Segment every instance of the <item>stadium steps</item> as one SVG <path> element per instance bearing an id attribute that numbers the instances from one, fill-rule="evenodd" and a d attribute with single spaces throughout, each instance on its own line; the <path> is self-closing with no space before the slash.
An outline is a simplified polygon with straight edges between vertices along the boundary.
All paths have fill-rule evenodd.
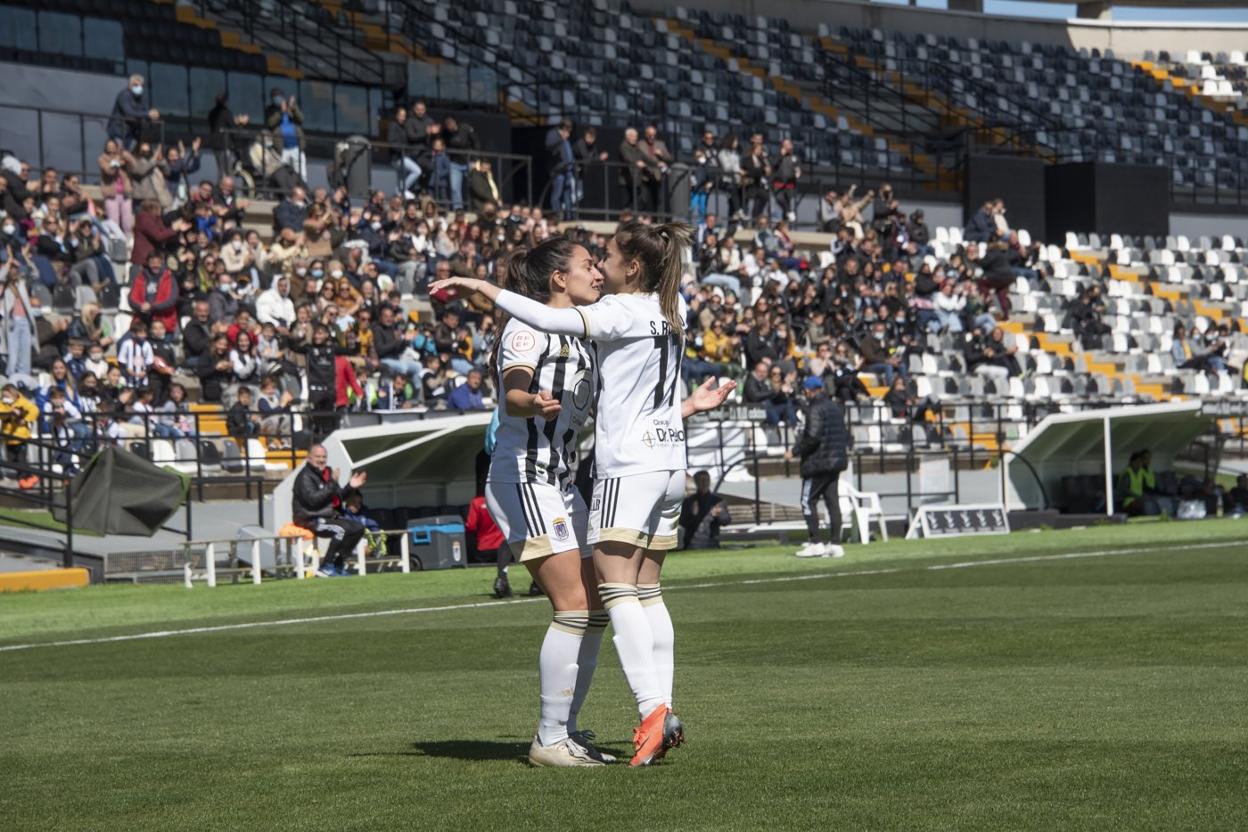
<path id="1" fill-rule="evenodd" d="M 808 91 L 786 78 L 772 75 L 767 70 L 734 51 L 730 46 L 709 38 L 701 37 L 684 23 L 674 18 L 655 18 L 656 26 L 661 20 L 666 26 L 667 32 L 678 36 L 711 55 L 730 65 L 734 64 L 740 72 L 758 78 L 811 111 L 821 114 L 833 121 L 843 119 L 853 131 L 868 137 L 883 136 L 890 150 L 899 154 L 914 168 L 929 175 L 934 175 L 938 169 L 936 162 L 929 156 L 920 152 L 909 143 L 883 134 L 873 126 L 841 110 L 822 96 Z"/>
<path id="2" fill-rule="evenodd" d="M 1129 63 L 1136 69 L 1154 79 L 1164 91 L 1168 85 L 1175 90 L 1186 94 L 1189 98 L 1205 107 L 1228 117 L 1237 125 L 1248 127 L 1248 115 L 1230 103 L 1203 93 L 1200 79 L 1188 79 L 1174 75 L 1167 69 L 1153 62 L 1136 60 Z"/>
<path id="3" fill-rule="evenodd" d="M 931 89 L 926 89 L 915 83 L 906 80 L 900 71 L 886 69 L 870 56 L 853 52 L 850 47 L 830 36 L 823 36 L 816 39 L 819 46 L 826 52 L 846 61 L 869 73 L 878 81 L 901 93 L 907 99 L 942 114 L 950 126 L 970 128 L 981 142 L 993 147 L 1003 147 L 1017 144 L 1017 136 L 1004 128 L 990 124 L 983 116 Z M 1035 155 L 1048 161 L 1056 161 L 1056 153 L 1053 149 L 1031 144 L 1025 148 Z"/>
<path id="4" fill-rule="evenodd" d="M 243 33 L 235 29 L 226 27 L 218 21 L 200 16 L 193 6 L 176 4 L 171 0 L 149 0 L 154 4 L 174 7 L 176 19 L 181 23 L 217 32 L 223 48 L 251 55 L 263 56 L 268 73 L 298 80 L 305 76 L 302 71 L 286 63 L 280 56 L 265 53 L 260 46 L 249 41 Z"/>
<path id="5" fill-rule="evenodd" d="M 412 41 L 403 34 L 387 32 L 375 18 L 369 13 L 345 9 L 343 3 L 332 0 L 309 0 L 314 4 L 334 15 L 337 20 L 344 21 L 363 35 L 363 47 L 367 50 L 392 54 L 407 60 L 414 60 L 435 65 L 445 63 L 444 59 L 440 56 L 430 54 L 419 44 Z"/>

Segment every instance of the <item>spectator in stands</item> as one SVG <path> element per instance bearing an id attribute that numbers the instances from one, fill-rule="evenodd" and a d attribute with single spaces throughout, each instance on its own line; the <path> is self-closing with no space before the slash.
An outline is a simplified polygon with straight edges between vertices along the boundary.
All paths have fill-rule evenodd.
<path id="1" fill-rule="evenodd" d="M 1067 316 L 1064 325 L 1071 328 L 1085 350 L 1101 349 L 1101 338 L 1112 330 L 1103 322 L 1102 317 L 1106 309 L 1100 295 L 1100 286 L 1093 285 L 1084 288 L 1079 295 L 1067 308 Z"/>
<path id="2" fill-rule="evenodd" d="M 396 109 L 387 129 L 387 142 L 390 146 L 389 151 L 396 170 L 397 180 L 396 192 L 409 200 L 415 199 L 422 171 L 419 164 L 413 156 L 413 148 L 409 145 L 408 110 L 401 106 Z"/>
<path id="3" fill-rule="evenodd" d="M 968 339 L 965 354 L 969 369 L 979 375 L 1004 380 L 1021 374 L 1021 367 L 1016 356 L 1018 346 L 1005 343 L 1005 331 L 999 327 L 994 327 L 991 332 L 985 333 L 977 327 Z"/>
<path id="4" fill-rule="evenodd" d="M 500 201 L 500 192 L 494 179 L 490 161 L 485 158 L 479 158 L 470 163 L 470 169 L 468 173 L 468 183 L 470 206 L 472 210 L 480 215 L 484 214 Z M 574 194 L 576 185 L 575 179 L 572 184 Z M 575 202 L 573 202 L 573 212 L 575 209 Z"/>
<path id="5" fill-rule="evenodd" d="M 3 287 L 3 307 L 7 353 L 6 377 L 11 380 L 33 388 L 32 365 L 33 353 L 39 346 L 34 318 L 37 313 L 29 295 L 25 278 L 14 266 L 11 252 L 9 261 L 0 266 L 0 283 Z"/>
<path id="6" fill-rule="evenodd" d="M 647 169 L 647 160 L 640 143 L 640 135 L 636 128 L 630 127 L 625 130 L 618 152 L 618 160 L 621 165 L 620 174 L 620 181 L 624 191 L 624 208 L 644 210 L 643 177 Z"/>
<path id="7" fill-rule="evenodd" d="M 40 415 L 38 407 L 25 396 L 14 383 L 6 383 L 0 393 L 0 432 L 5 444 L 5 462 L 23 464 L 26 444 L 32 436 L 32 427 L 36 425 Z M 24 489 L 32 488 L 39 480 L 34 474 L 25 475 L 18 469 L 9 469 L 14 471 L 14 478 L 18 480 L 19 486 Z"/>
<path id="8" fill-rule="evenodd" d="M 305 151 L 305 141 L 302 127 L 304 119 L 295 96 L 286 97 L 281 89 L 275 87 L 271 93 L 271 100 L 265 111 L 266 128 L 272 132 L 273 145 L 279 149 L 281 164 L 290 166 L 304 184 L 307 180 L 307 165 Z"/>
<path id="9" fill-rule="evenodd" d="M 474 367 L 467 372 L 465 381 L 453 390 L 447 398 L 447 404 L 448 408 L 459 411 L 476 411 L 485 410 L 483 386 L 483 376 L 482 371 Z"/>
<path id="10" fill-rule="evenodd" d="M 762 134 L 757 133 L 751 136 L 749 151 L 741 163 L 744 200 L 751 206 L 749 215 L 753 220 L 769 214 L 769 188 L 772 172 L 771 162 L 767 154 Z"/>
<path id="11" fill-rule="evenodd" d="M 285 200 L 280 203 L 274 211 L 274 232 L 289 229 L 297 233 L 302 231 L 308 214 L 307 190 L 302 186 L 296 186 Z"/>
<path id="12" fill-rule="evenodd" d="M 196 368 L 196 373 L 200 381 L 202 399 L 207 402 L 221 402 L 226 389 L 234 380 L 234 371 L 230 356 L 230 347 L 228 337 L 222 332 L 213 336 L 210 348 L 200 359 Z"/>
<path id="13" fill-rule="evenodd" d="M 963 239 L 967 242 L 975 242 L 986 243 L 995 240 L 998 232 L 994 218 L 994 212 L 996 200 L 988 200 L 975 212 L 963 232 Z"/>
<path id="14" fill-rule="evenodd" d="M 239 441 L 242 448 L 246 450 L 246 440 L 260 434 L 260 420 L 251 412 L 252 404 L 252 389 L 244 384 L 237 389 L 235 402 L 228 410 L 226 415 L 227 433 L 232 437 Z"/>
<path id="15" fill-rule="evenodd" d="M 967 244 L 966 249 L 966 260 L 976 266 L 983 272 L 979 282 L 981 291 L 985 296 L 992 295 L 996 300 L 1003 317 L 1008 317 L 1011 309 L 1008 292 L 1015 282 L 1015 275 L 1011 269 L 1009 257 L 1004 244 L 994 243 L 981 249 L 974 244 Z"/>
<path id="16" fill-rule="evenodd" d="M 720 495 L 710 489 L 710 473 L 702 469 L 694 474 L 695 493 L 687 497 L 682 501 L 679 525 L 683 532 L 683 549 L 698 549 L 719 548 L 719 535 L 722 527 L 731 523 L 732 519 L 726 503 Z"/>
<path id="17" fill-rule="evenodd" d="M 229 107 L 229 92 L 221 92 L 216 97 L 214 106 L 207 116 L 210 140 L 219 174 L 227 176 L 232 174 L 239 159 L 246 154 L 246 129 L 251 119 L 247 113 L 234 114 Z"/>
<path id="18" fill-rule="evenodd" d="M 574 218 L 576 185 L 575 175 L 576 159 L 571 140 L 573 129 L 571 121 L 565 119 L 548 131 L 545 142 L 548 158 L 551 169 L 550 194 L 550 203 L 552 214 L 565 221 Z"/>
<path id="19" fill-rule="evenodd" d="M 966 284 L 958 283 L 954 277 L 946 277 L 940 284 L 940 288 L 933 298 L 935 320 L 940 331 L 955 334 L 963 332 L 964 327 L 962 319 L 962 315 L 967 305 Z"/>
<path id="20" fill-rule="evenodd" d="M 858 346 L 863 358 L 863 370 L 882 377 L 884 384 L 889 387 L 893 386 L 894 378 L 900 375 L 903 379 L 908 378 L 908 368 L 903 360 L 896 340 L 890 335 L 887 323 L 878 319 L 873 324 L 868 334 L 860 339 Z"/>
<path id="21" fill-rule="evenodd" d="M 719 187 L 727 195 L 728 205 L 728 220 L 730 227 L 745 218 L 743 210 L 744 203 L 742 163 L 739 148 L 739 138 L 731 131 L 726 134 L 719 147 L 717 158 L 720 175 Z"/>
<path id="22" fill-rule="evenodd" d="M 802 175 L 801 165 L 794 152 L 792 139 L 786 138 L 781 142 L 778 160 L 775 165 L 775 171 L 772 185 L 776 195 L 776 201 L 781 213 L 781 219 L 791 222 L 796 221 L 796 214 L 797 184 Z"/>
<path id="23" fill-rule="evenodd" d="M 712 163 L 713 157 L 708 155 L 704 148 L 699 147 L 694 150 L 694 161 L 689 174 L 690 200 L 690 219 L 696 225 L 701 226 L 707 214 L 709 197 L 715 186 L 718 175 L 718 170 Z"/>
<path id="24" fill-rule="evenodd" d="M 145 90 L 143 75 L 131 74 L 127 88 L 117 94 L 108 125 L 108 138 L 118 141 L 128 150 L 138 142 L 142 127 L 152 109 L 149 97 Z"/>
<path id="25" fill-rule="evenodd" d="M 459 211 L 464 210 L 463 183 L 471 163 L 480 151 L 480 142 L 474 128 L 469 123 L 461 123 L 453 116 L 448 115 L 443 121 L 440 136 L 444 143 L 448 163 L 451 201 L 453 210 Z"/>
<path id="26" fill-rule="evenodd" d="M 327 451 L 321 444 L 310 447 L 307 461 L 297 475 L 292 492 L 292 517 L 295 524 L 307 529 L 317 536 L 331 541 L 317 573 L 321 576 L 341 576 L 347 574 L 344 568 L 345 559 L 354 549 L 364 532 L 364 526 L 340 516 L 344 492 L 338 482 L 338 471 L 327 467 Z M 353 472 L 348 480 L 348 487 L 359 489 L 367 482 L 367 472 Z"/>
<path id="27" fill-rule="evenodd" d="M 120 228 L 124 236 L 129 237 L 134 229 L 134 214 L 132 202 L 133 190 L 127 167 L 128 154 L 119 140 L 110 139 L 105 143 L 104 151 L 98 159 L 101 181 L 101 190 L 106 218 Z"/>
<path id="28" fill-rule="evenodd" d="M 164 253 L 169 245 L 175 242 L 179 234 L 190 229 L 190 225 L 186 220 L 178 219 L 168 226 L 161 216 L 161 209 L 159 203 L 153 200 L 146 200 L 140 205 L 134 229 L 134 240 L 131 252 L 131 263 L 138 267 L 149 263 L 149 255 L 154 251 Z"/>
<path id="29" fill-rule="evenodd" d="M 158 203 L 162 214 L 170 211 L 173 206 L 173 197 L 169 190 L 167 183 L 169 169 L 161 145 L 154 146 L 146 142 L 140 142 L 134 154 L 126 153 L 127 171 L 131 179 L 133 199 L 137 204 L 150 199 Z"/>
<path id="30" fill-rule="evenodd" d="M 828 190 L 817 206 L 817 227 L 820 232 L 835 235 L 841 226 L 840 207 L 840 200 L 836 190 Z"/>
<path id="31" fill-rule="evenodd" d="M 642 140 L 639 145 L 646 167 L 641 171 L 643 211 L 661 212 L 665 209 L 666 197 L 666 179 L 670 166 L 674 161 L 674 157 L 663 140 L 659 138 L 656 125 L 650 124 L 645 127 Z"/>
<path id="32" fill-rule="evenodd" d="M 587 126 L 582 133 L 582 137 L 574 143 L 573 149 L 576 160 L 575 174 L 577 183 L 577 193 L 574 200 L 578 205 L 583 197 L 584 184 L 592 167 L 597 164 L 607 162 L 611 155 L 605 150 L 599 149 L 596 144 L 597 132 L 593 126 Z"/>
<path id="33" fill-rule="evenodd" d="M 132 276 L 129 297 L 130 307 L 137 317 L 149 324 L 157 320 L 161 321 L 167 331 L 176 332 L 178 326 L 177 305 L 179 295 L 178 284 L 166 263 L 165 256 L 160 250 L 152 249 L 147 256 L 146 263 Z"/>

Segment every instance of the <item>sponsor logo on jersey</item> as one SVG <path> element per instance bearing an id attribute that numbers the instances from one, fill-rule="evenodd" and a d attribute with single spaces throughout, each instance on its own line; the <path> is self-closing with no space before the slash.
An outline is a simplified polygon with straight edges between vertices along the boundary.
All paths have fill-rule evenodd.
<path id="1" fill-rule="evenodd" d="M 567 519 L 563 517 L 554 518 L 553 525 L 553 533 L 556 540 L 561 541 L 566 541 L 569 537 L 570 533 Z"/>
<path id="2" fill-rule="evenodd" d="M 525 352 L 532 349 L 535 344 L 535 340 L 533 336 L 530 332 L 524 330 L 514 333 L 510 340 L 510 346 L 512 350 L 519 352 Z"/>
<path id="3" fill-rule="evenodd" d="M 641 437 L 642 443 L 648 448 L 652 448 L 658 445 L 667 446 L 685 442 L 685 432 L 679 429 L 655 427 L 653 431 L 646 430 Z"/>
<path id="4" fill-rule="evenodd" d="M 599 512 L 601 508 L 601 498 L 597 496 L 592 498 L 591 511 L 594 512 Z"/>

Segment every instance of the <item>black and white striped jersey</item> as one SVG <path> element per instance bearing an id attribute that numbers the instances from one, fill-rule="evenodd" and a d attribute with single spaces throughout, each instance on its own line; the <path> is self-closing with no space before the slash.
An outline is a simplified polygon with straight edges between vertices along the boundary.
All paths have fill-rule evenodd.
<path id="1" fill-rule="evenodd" d="M 505 326 L 500 342 L 498 390 L 499 424 L 489 475 L 491 483 L 547 483 L 564 487 L 575 477 L 578 434 L 590 415 L 597 387 L 597 378 L 593 355 L 588 345 L 578 338 L 541 332 L 513 318 Z M 526 418 L 507 415 L 503 379 L 507 370 L 523 366 L 534 371 L 529 392 L 548 391 L 562 403 L 558 419 L 547 421 L 539 417 Z"/>
<path id="2" fill-rule="evenodd" d="M 577 308 L 584 318 L 586 331 L 592 340 L 602 382 L 596 414 L 595 477 L 614 478 L 649 472 L 683 470 L 686 465 L 685 436 L 682 415 L 683 388 L 680 376 L 684 347 L 681 333 L 672 332 L 661 311 L 658 295 L 650 293 L 609 295 L 592 305 Z M 687 307 L 680 299 L 680 313 L 683 319 Z"/>

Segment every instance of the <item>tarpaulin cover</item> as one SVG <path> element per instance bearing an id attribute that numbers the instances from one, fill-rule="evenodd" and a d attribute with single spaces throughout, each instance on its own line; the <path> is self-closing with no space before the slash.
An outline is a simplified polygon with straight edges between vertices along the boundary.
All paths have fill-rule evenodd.
<path id="1" fill-rule="evenodd" d="M 160 468 L 140 456 L 122 449 L 107 447 L 92 458 L 72 482 L 73 512 L 73 527 L 103 534 L 125 534 L 151 536 L 173 515 L 186 496 L 182 478 L 174 472 Z M 59 505 L 53 512 L 58 521 L 66 523 L 66 510 Z"/>

